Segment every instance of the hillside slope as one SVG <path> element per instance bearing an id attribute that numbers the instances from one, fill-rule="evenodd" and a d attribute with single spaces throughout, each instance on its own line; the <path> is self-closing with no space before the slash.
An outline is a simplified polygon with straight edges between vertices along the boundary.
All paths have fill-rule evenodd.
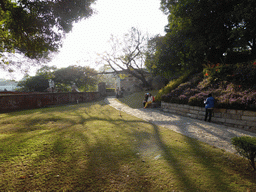
<path id="1" fill-rule="evenodd" d="M 174 103 L 188 104 L 194 106 L 204 106 L 203 102 L 207 97 L 210 92 L 216 100 L 216 108 L 240 109 L 251 110 L 256 111 L 256 62 L 251 63 L 234 65 L 209 65 L 205 67 L 203 72 L 191 75 L 183 75 L 183 81 L 177 86 L 170 90 L 166 94 L 165 87 L 158 93 L 165 92 L 164 94 L 158 94 L 158 100 Z M 177 79 L 169 83 L 166 87 L 170 86 L 170 84 L 174 84 L 175 81 L 180 81 Z"/>

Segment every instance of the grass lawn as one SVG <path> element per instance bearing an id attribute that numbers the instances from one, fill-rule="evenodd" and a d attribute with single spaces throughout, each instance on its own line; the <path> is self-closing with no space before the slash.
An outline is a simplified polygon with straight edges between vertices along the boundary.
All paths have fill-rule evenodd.
<path id="1" fill-rule="evenodd" d="M 134 191 L 229 191 L 256 191 L 256 173 L 251 170 L 246 160 L 203 143 L 166 129 L 141 120 L 124 113 L 120 116 L 118 111 L 101 102 L 98 102 L 32 110 L 0 114 L 0 191 L 125 191 L 129 192 Z"/>
<path id="2" fill-rule="evenodd" d="M 148 93 L 146 92 L 138 92 L 134 93 L 122 98 L 118 98 L 119 101 L 127 105 L 132 108 L 143 108 L 143 104 L 142 103 L 144 99 L 145 93 Z M 153 96 L 157 95 L 158 91 L 159 90 L 155 90 L 151 91 L 147 91 L 153 95 L 151 96 Z"/>

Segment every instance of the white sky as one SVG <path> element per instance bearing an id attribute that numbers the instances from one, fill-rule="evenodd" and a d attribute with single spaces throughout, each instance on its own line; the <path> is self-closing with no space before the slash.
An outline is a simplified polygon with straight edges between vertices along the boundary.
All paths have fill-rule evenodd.
<path id="1" fill-rule="evenodd" d="M 51 66 L 54 65 L 60 68 L 72 65 L 77 65 L 95 67 L 95 61 L 97 57 L 97 53 L 102 53 L 108 50 L 109 46 L 108 41 L 112 33 L 115 36 L 121 36 L 129 31 L 134 26 L 144 33 L 148 33 L 152 36 L 158 34 L 165 35 L 164 27 L 167 23 L 167 16 L 162 13 L 159 9 L 160 5 L 160 0 L 97 0 L 96 4 L 92 7 L 98 12 L 91 17 L 73 25 L 72 33 L 67 34 L 65 39 L 63 39 L 63 46 L 60 51 L 47 65 Z M 22 79 L 23 75 L 19 74 L 14 76 L 16 80 Z M 1 78 L 10 78 L 9 75 L 2 77 Z M 32 71 L 29 75 L 34 75 Z"/>

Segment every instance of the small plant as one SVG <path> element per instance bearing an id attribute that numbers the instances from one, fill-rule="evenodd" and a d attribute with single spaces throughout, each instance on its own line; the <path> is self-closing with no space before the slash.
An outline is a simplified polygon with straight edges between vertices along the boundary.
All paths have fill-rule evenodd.
<path id="1" fill-rule="evenodd" d="M 188 105 L 194 106 L 198 106 L 202 107 L 206 106 L 204 104 L 204 101 L 207 97 L 209 93 L 210 92 L 202 92 L 200 93 L 199 93 L 189 98 Z"/>
<path id="2" fill-rule="evenodd" d="M 256 154 L 256 137 L 243 136 L 241 137 L 236 137 L 232 138 L 231 142 L 235 147 L 238 153 L 242 156 L 248 159 L 250 163 L 254 170 L 256 170 L 255 164 Z"/>

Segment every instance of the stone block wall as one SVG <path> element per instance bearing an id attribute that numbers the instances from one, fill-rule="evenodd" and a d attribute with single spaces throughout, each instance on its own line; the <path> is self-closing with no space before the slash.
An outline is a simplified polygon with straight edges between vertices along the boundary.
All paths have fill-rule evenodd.
<path id="1" fill-rule="evenodd" d="M 213 113 L 212 122 L 229 126 L 242 129 L 249 131 L 256 132 L 256 112 L 252 111 L 239 110 L 227 109 L 221 109 L 215 108 Z M 205 114 L 205 108 L 201 107 L 178 104 L 171 103 L 161 102 L 161 108 L 165 111 L 173 113 L 180 115 L 189 117 L 201 120 L 204 120 Z"/>

